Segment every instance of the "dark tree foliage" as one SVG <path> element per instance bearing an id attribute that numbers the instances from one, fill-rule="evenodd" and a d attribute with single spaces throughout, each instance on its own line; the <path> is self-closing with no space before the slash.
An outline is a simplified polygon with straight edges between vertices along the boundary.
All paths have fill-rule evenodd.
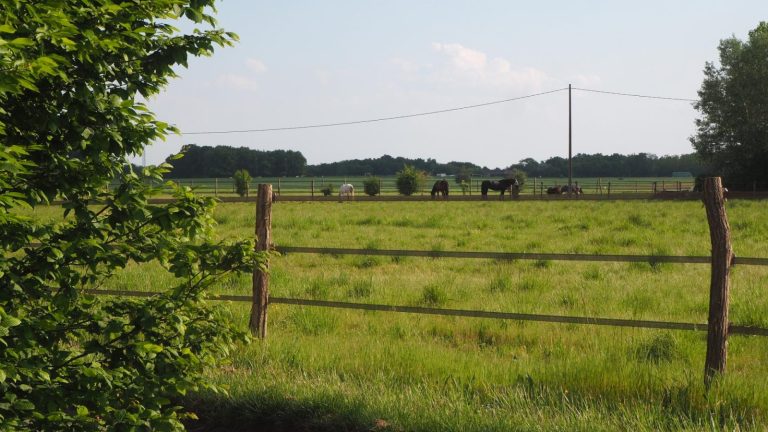
<path id="1" fill-rule="evenodd" d="M 656 155 L 644 153 L 625 155 L 616 154 L 605 155 L 599 154 L 578 154 L 573 157 L 573 175 L 579 177 L 669 177 L 675 172 L 689 172 L 695 176 L 708 170 L 707 166 L 701 162 L 699 157 L 695 154 L 656 157 Z M 518 164 L 511 165 L 508 169 L 519 169 L 534 177 L 568 177 L 568 159 L 560 157 L 554 157 L 541 162 L 530 158 L 521 160 Z"/>
<path id="2" fill-rule="evenodd" d="M 213 0 L 96 1 L 76 0 L 0 0 L 0 297 L 0 431 L 183 431 L 182 420 L 188 416 L 177 402 L 186 393 L 211 387 L 202 377 L 203 369 L 213 366 L 242 335 L 224 315 L 204 302 L 205 290 L 215 278 L 233 271 L 249 271 L 264 260 L 254 252 L 253 242 L 219 243 L 211 239 L 213 199 L 195 196 L 186 188 L 176 188 L 172 203 L 150 204 L 169 166 L 148 167 L 136 173 L 127 160 L 174 129 L 155 118 L 140 101 L 160 91 L 174 75 L 174 66 L 186 65 L 188 56 L 209 55 L 215 47 L 229 45 L 236 36 L 218 29 L 209 13 Z M 89 290 L 103 288 L 114 274 L 126 266 L 153 262 L 173 275 L 171 286 L 147 286 L 160 293 L 150 298 L 132 299 L 91 295 Z M 30 210 L 61 198 L 63 218 L 39 221 Z M 170 25 L 177 20 L 196 30 L 184 35 Z"/>
<path id="3" fill-rule="evenodd" d="M 182 158 L 171 161 L 173 168 L 169 174 L 168 178 L 209 178 L 216 177 L 221 178 L 230 177 L 234 171 L 245 170 L 255 177 L 273 177 L 298 176 L 304 174 L 306 166 L 306 160 L 300 152 L 285 150 L 265 151 L 255 150 L 244 147 L 218 146 L 214 147 L 206 146 L 189 145 L 184 148 Z"/>
<path id="4" fill-rule="evenodd" d="M 729 187 L 740 189 L 750 189 L 755 181 L 760 189 L 768 187 L 768 84 L 768 23 L 762 21 L 749 35 L 747 42 L 734 37 L 722 40 L 719 46 L 720 66 L 707 62 L 704 71 L 704 80 L 698 93 L 700 98 L 695 104 L 695 108 L 702 114 L 696 121 L 697 133 L 690 139 L 698 154 L 713 164 L 713 171 L 724 177 Z"/>
<path id="5" fill-rule="evenodd" d="M 446 164 L 439 163 L 434 159 L 429 158 L 425 160 L 421 158 L 413 159 L 383 155 L 382 157 L 373 159 L 351 160 L 307 166 L 306 175 L 315 176 L 373 175 L 394 175 L 406 165 L 431 174 L 443 173 L 451 175 L 458 174 L 462 169 L 475 174 L 488 174 L 489 170 L 468 162 L 450 162 Z"/>

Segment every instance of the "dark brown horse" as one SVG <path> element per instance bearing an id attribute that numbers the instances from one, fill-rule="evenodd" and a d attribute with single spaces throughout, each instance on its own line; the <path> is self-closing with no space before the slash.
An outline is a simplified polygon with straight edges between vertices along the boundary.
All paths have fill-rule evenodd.
<path id="1" fill-rule="evenodd" d="M 447 197 L 449 193 L 449 185 L 447 180 L 439 180 L 434 183 L 431 193 L 432 198 L 435 198 L 436 195 L 442 195 L 443 197 Z"/>
<path id="2" fill-rule="evenodd" d="M 558 195 L 562 193 L 562 190 L 560 186 L 552 186 L 554 187 L 549 187 L 546 189 L 546 193 L 552 195 Z"/>
<path id="3" fill-rule="evenodd" d="M 486 180 L 482 181 L 481 186 L 481 194 L 483 199 L 487 199 L 487 194 L 489 189 L 497 191 L 501 191 L 500 199 L 503 199 L 505 191 L 510 190 L 510 194 L 513 194 L 513 189 L 519 189 L 519 184 L 516 178 L 509 179 L 505 179 L 497 181 L 492 181 Z"/>

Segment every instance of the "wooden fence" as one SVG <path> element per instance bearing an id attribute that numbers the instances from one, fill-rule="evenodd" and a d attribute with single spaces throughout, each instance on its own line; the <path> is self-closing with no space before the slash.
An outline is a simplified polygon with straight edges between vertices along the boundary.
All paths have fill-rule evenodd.
<path id="1" fill-rule="evenodd" d="M 614 326 L 702 331 L 707 328 L 707 353 L 705 361 L 705 384 L 708 388 L 714 376 L 725 372 L 727 353 L 727 338 L 729 333 L 768 336 L 768 329 L 731 325 L 728 320 L 728 293 L 730 282 L 730 269 L 733 264 L 768 265 L 768 258 L 736 258 L 731 245 L 730 230 L 724 205 L 725 197 L 720 177 L 705 179 L 704 198 L 712 246 L 712 255 L 708 257 L 646 256 L 624 255 L 586 255 L 420 251 L 386 250 L 363 250 L 332 248 L 281 247 L 276 250 L 286 253 L 312 253 L 386 255 L 467 258 L 520 259 L 541 259 L 581 261 L 600 261 L 700 263 L 709 263 L 712 268 L 711 275 L 709 316 L 707 324 L 681 323 L 588 317 L 576 317 L 499 312 L 475 311 L 367 304 L 269 297 L 268 275 L 261 269 L 254 269 L 251 322 L 251 329 L 255 336 L 265 337 L 266 333 L 268 303 L 278 303 L 340 308 L 503 319 Z M 262 250 L 271 243 L 271 226 L 272 184 L 260 184 L 258 188 L 258 200 L 256 218 L 257 246 Z"/>
<path id="2" fill-rule="evenodd" d="M 601 196 L 641 194 L 645 195 L 666 192 L 681 192 L 692 191 L 694 184 L 694 178 L 667 178 L 663 179 L 633 178 L 584 178 L 574 180 L 575 184 L 583 189 L 586 194 Z M 271 182 L 274 192 L 280 197 L 323 197 L 326 189 L 330 195 L 338 195 L 339 186 L 344 183 L 353 184 L 358 196 L 364 195 L 364 187 L 365 177 L 312 177 L 253 179 L 248 191 L 257 189 L 256 185 Z M 189 178 L 187 179 L 173 179 L 177 184 L 194 188 L 200 194 L 227 197 L 236 197 L 236 188 L 232 178 Z M 484 177 L 472 177 L 466 183 L 464 189 L 451 178 L 441 177 L 431 177 L 426 179 L 425 184 L 414 196 L 429 196 L 433 183 L 438 180 L 449 180 L 451 197 L 466 196 L 479 196 L 482 181 L 492 179 Z M 530 177 L 520 192 L 524 196 L 547 196 L 547 187 L 568 185 L 568 178 L 540 178 Z M 395 196 L 399 194 L 394 176 L 378 177 L 379 196 Z"/>
<path id="3" fill-rule="evenodd" d="M 728 321 L 728 297 L 730 267 L 734 265 L 747 265 L 768 266 L 768 258 L 735 257 L 730 241 L 730 231 L 724 205 L 725 198 L 720 178 L 708 178 L 705 182 L 704 201 L 709 224 L 712 249 L 712 256 L 662 256 L 531 253 L 389 250 L 302 247 L 298 246 L 282 246 L 273 249 L 284 254 L 297 253 L 352 255 L 411 256 L 417 257 L 516 260 L 556 260 L 581 261 L 711 264 L 712 270 L 708 323 L 688 323 L 589 317 L 547 315 L 486 311 L 432 308 L 273 297 L 269 296 L 269 272 L 258 268 L 254 270 L 252 296 L 225 295 L 213 297 L 214 300 L 245 301 L 251 302 L 250 328 L 254 335 L 261 338 L 267 337 L 268 304 L 281 304 L 422 314 L 592 325 L 696 331 L 707 331 L 707 354 L 705 362 L 705 384 L 708 388 L 714 375 L 725 373 L 727 353 L 727 338 L 729 334 L 768 336 L 768 328 L 734 325 Z M 272 245 L 271 230 L 272 184 L 259 184 L 256 211 L 256 224 L 257 248 L 262 251 Z M 99 290 L 95 294 L 149 296 L 155 293 Z"/>

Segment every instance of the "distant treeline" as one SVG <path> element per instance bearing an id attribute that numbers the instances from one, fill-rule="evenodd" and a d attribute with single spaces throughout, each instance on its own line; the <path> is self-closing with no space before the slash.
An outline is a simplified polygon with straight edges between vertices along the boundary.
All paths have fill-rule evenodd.
<path id="1" fill-rule="evenodd" d="M 628 155 L 615 154 L 605 155 L 599 154 L 578 154 L 573 157 L 572 162 L 573 175 L 580 177 L 665 177 L 670 176 L 675 172 L 689 172 L 694 176 L 708 172 L 708 168 L 695 153 L 680 155 L 664 156 L 658 157 L 652 154 L 643 153 Z M 509 167 L 523 170 L 528 176 L 545 177 L 560 177 L 568 175 L 568 158 L 554 157 L 542 162 L 529 158 Z"/>
<path id="2" fill-rule="evenodd" d="M 186 145 L 184 149 L 184 156 L 180 159 L 169 161 L 173 166 L 168 178 L 229 178 L 238 170 L 245 169 L 253 176 L 273 177 L 294 176 L 301 175 L 306 171 L 307 163 L 306 159 L 300 152 L 287 150 L 262 151 L 250 149 L 245 147 L 218 146 L 214 147 L 208 146 Z"/>
<path id="3" fill-rule="evenodd" d="M 170 161 L 174 168 L 169 174 L 169 178 L 190 178 L 231 177 L 236 170 L 245 169 L 254 177 L 334 176 L 355 175 L 394 175 L 407 164 L 431 174 L 499 176 L 514 168 L 524 171 L 528 176 L 555 177 L 566 177 L 568 173 L 568 158 L 553 157 L 541 162 L 529 158 L 502 168 L 482 167 L 469 162 L 457 162 L 439 163 L 434 159 L 411 159 L 386 155 L 373 159 L 358 159 L 315 165 L 307 165 L 306 159 L 300 152 L 283 150 L 267 151 L 254 150 L 244 147 L 236 148 L 228 146 L 207 146 L 187 145 L 182 159 Z M 673 172 L 689 172 L 695 176 L 709 171 L 696 154 L 658 157 L 652 154 L 641 153 L 629 155 L 576 154 L 573 158 L 573 175 L 579 177 L 656 177 L 671 176 Z"/>

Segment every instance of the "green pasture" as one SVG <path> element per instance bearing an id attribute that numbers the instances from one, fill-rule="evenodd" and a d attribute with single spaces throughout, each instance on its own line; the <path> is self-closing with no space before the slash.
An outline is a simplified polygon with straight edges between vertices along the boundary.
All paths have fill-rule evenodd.
<path id="1" fill-rule="evenodd" d="M 208 372 L 208 379 L 229 387 L 229 394 L 192 394 L 183 403 L 196 410 L 202 421 L 189 427 L 221 430 L 291 430 L 494 431 L 603 430 L 676 431 L 765 430 L 768 426 L 768 337 L 731 336 L 727 370 L 708 393 L 703 390 L 703 366 L 706 348 L 705 333 L 540 323 L 272 305 L 269 312 L 268 337 L 237 348 L 226 363 Z M 710 272 L 707 265 L 413 258 L 288 254 L 271 261 L 271 292 L 272 296 L 382 304 L 563 315 L 706 323 Z M 701 202 L 611 201 L 489 201 L 483 202 L 277 202 L 273 207 L 273 238 L 276 245 L 428 250 L 709 256 L 709 233 Z M 733 269 L 730 320 L 736 324 L 768 327 L 768 267 L 738 266 Z M 730 200 L 727 207 L 737 257 L 768 257 L 768 202 Z M 248 238 L 254 233 L 254 204 L 219 204 L 216 213 L 219 238 Z M 103 288 L 156 291 L 174 283 L 160 267 L 131 265 Z M 214 293 L 249 295 L 252 287 L 249 275 L 220 280 Z M 250 306 L 246 303 L 222 302 L 232 320 L 246 328 Z M 60 208 L 41 209 L 39 217 L 58 217 Z"/>
<path id="2" fill-rule="evenodd" d="M 642 193 L 646 194 L 664 190 L 670 191 L 689 190 L 693 187 L 693 177 L 637 178 L 623 178 L 574 178 L 573 181 L 578 183 L 587 194 L 632 193 Z M 367 177 L 363 176 L 340 176 L 336 177 L 296 177 L 292 178 L 256 177 L 251 181 L 251 189 L 255 194 L 256 186 L 260 183 L 271 183 L 275 192 L 284 195 L 310 195 L 321 196 L 323 188 L 330 185 L 333 194 L 338 194 L 339 185 L 346 183 L 353 184 L 358 194 L 364 194 L 363 184 Z M 234 185 L 232 178 L 173 179 L 181 185 L 193 187 L 200 193 L 208 195 L 236 196 Z M 568 184 L 568 178 L 535 178 L 530 177 L 522 189 L 521 194 L 534 194 L 534 185 L 536 194 L 546 193 L 546 187 Z M 395 176 L 380 176 L 382 195 L 398 195 Z M 480 194 L 480 182 L 493 178 L 473 177 L 467 194 Z M 462 190 L 453 177 L 447 177 L 451 194 L 462 195 Z M 443 177 L 430 177 L 426 182 L 423 190 L 418 193 L 429 196 L 433 183 Z"/>

